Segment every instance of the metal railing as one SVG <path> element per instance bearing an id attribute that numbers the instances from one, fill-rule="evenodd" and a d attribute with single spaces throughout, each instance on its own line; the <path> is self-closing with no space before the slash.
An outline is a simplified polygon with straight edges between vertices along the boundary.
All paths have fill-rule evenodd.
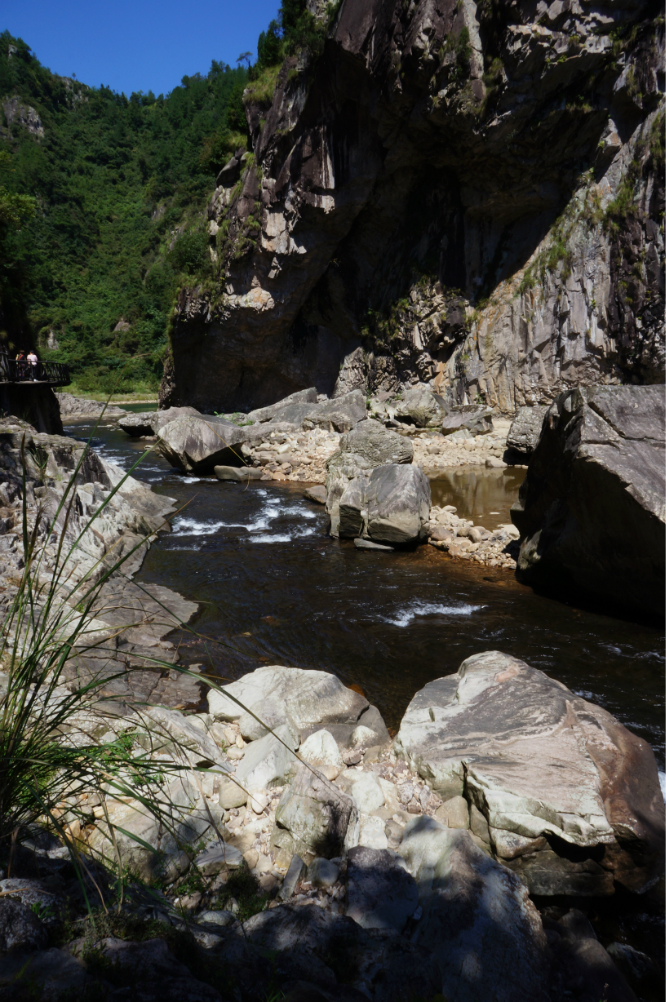
<path id="1" fill-rule="evenodd" d="M 0 383 L 29 383 L 33 382 L 46 383 L 56 386 L 67 385 L 70 381 L 69 369 L 67 365 L 61 363 L 48 361 L 39 361 L 33 364 L 25 360 L 12 359 L 6 354 L 0 352 Z"/>

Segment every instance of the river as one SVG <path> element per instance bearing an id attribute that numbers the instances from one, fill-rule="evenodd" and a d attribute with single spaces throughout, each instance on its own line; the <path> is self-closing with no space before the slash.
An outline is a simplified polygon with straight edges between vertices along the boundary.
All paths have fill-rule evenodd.
<path id="1" fill-rule="evenodd" d="M 427 544 L 410 553 L 358 552 L 351 543 L 334 541 L 327 534 L 328 519 L 321 507 L 305 500 L 298 484 L 259 482 L 242 485 L 180 475 L 150 452 L 133 475 L 176 500 L 180 511 L 172 518 L 172 528 L 151 547 L 137 580 L 165 584 L 201 605 L 192 625 L 198 636 L 184 630 L 170 638 L 180 645 L 181 664 L 199 663 L 222 679 L 231 680 L 266 663 L 330 670 L 348 684 L 355 682 L 380 709 L 389 727 L 396 728 L 412 695 L 431 679 L 455 672 L 465 657 L 491 648 L 510 653 L 565 683 L 576 693 L 606 708 L 654 747 L 661 771 L 664 767 L 663 634 L 655 628 L 586 611 L 537 595 L 515 581 L 513 574 L 453 561 Z M 488 471 L 478 468 L 443 475 L 432 483 L 434 501 L 457 504 L 458 512 L 490 527 L 509 520 L 508 511 L 518 492 L 522 471 Z M 147 447 L 112 426 L 97 429 L 92 444 L 106 457 L 127 469 Z M 67 433 L 86 440 L 94 426 L 84 422 L 68 426 Z"/>

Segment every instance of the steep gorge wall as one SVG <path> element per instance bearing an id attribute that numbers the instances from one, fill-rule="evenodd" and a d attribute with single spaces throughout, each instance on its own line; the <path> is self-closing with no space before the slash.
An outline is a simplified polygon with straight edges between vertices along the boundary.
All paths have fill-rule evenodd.
<path id="1" fill-rule="evenodd" d="M 280 70 L 271 104 L 246 97 L 254 150 L 224 167 L 209 206 L 210 249 L 220 271 L 216 283 L 180 290 L 160 400 L 164 406 L 190 403 L 203 410 L 249 409 L 308 385 L 333 394 L 359 386 L 370 392 L 428 380 L 453 401 L 484 399 L 507 412 L 525 402 L 545 401 L 572 385 L 614 381 L 663 382 L 663 23 L 650 3 L 632 0 L 594 5 L 573 0 L 534 3 L 461 0 L 344 0 L 318 60 L 290 57 Z"/>

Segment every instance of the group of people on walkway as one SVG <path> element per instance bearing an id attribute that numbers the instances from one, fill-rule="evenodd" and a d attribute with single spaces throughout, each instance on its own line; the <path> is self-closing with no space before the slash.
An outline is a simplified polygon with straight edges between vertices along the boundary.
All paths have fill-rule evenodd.
<path id="1" fill-rule="evenodd" d="M 24 351 L 20 350 L 16 356 L 17 368 L 17 374 L 19 379 L 30 379 L 34 381 L 38 381 L 39 375 L 38 369 L 39 361 L 36 354 L 33 349 L 26 355 Z"/>

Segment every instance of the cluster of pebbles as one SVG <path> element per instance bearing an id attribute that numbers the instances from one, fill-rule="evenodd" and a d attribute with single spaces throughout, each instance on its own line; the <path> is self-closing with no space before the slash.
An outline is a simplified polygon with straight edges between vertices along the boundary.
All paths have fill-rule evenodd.
<path id="1" fill-rule="evenodd" d="M 442 507 L 434 505 L 430 511 L 430 520 L 428 528 L 430 544 L 449 553 L 451 557 L 469 560 L 488 566 L 510 569 L 515 569 L 517 564 L 519 532 L 513 524 L 503 524 L 493 531 L 487 529 L 457 515 L 455 506 L 447 505 Z"/>

